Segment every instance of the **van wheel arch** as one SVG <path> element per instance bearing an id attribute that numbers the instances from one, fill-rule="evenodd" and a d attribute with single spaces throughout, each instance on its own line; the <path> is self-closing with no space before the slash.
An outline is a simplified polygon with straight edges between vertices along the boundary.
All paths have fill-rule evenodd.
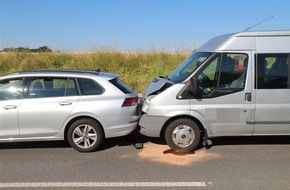
<path id="1" fill-rule="evenodd" d="M 194 121 L 198 126 L 201 132 L 202 138 L 204 135 L 205 129 L 201 122 L 197 119 L 194 117 L 187 115 L 179 115 L 181 116 L 177 116 L 173 117 L 166 121 L 162 128 L 160 133 L 160 137 L 164 137 L 164 134 L 167 126 L 173 121 L 179 119 L 190 119 Z"/>

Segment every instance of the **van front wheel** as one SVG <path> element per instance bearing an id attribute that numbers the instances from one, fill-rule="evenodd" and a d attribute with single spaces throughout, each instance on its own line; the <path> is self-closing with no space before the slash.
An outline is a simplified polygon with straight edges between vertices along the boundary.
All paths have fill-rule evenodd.
<path id="1" fill-rule="evenodd" d="M 167 127 L 165 131 L 165 140 L 169 147 L 173 150 L 179 152 L 189 152 L 195 149 L 198 145 L 200 141 L 200 136 L 201 136 L 199 127 L 197 125 L 193 120 L 185 118 L 181 119 L 178 119 L 171 122 Z"/>

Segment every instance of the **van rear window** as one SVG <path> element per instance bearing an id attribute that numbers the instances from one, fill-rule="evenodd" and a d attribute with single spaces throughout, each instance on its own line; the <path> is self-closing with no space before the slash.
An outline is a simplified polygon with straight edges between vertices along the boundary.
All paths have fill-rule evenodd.
<path id="1" fill-rule="evenodd" d="M 119 78 L 115 78 L 115 79 L 110 80 L 111 83 L 124 93 L 127 94 L 132 93 L 134 90 L 121 80 Z"/>

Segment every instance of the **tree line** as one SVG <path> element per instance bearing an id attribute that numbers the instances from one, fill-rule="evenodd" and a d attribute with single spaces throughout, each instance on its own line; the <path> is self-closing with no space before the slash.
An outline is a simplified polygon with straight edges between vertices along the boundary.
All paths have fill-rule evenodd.
<path id="1" fill-rule="evenodd" d="M 23 47 L 12 48 L 14 47 L 7 48 L 5 48 L 1 51 L 4 52 L 31 52 L 35 53 L 46 52 L 53 52 L 52 49 L 51 49 L 47 46 L 42 46 L 36 49 L 32 49 Z"/>

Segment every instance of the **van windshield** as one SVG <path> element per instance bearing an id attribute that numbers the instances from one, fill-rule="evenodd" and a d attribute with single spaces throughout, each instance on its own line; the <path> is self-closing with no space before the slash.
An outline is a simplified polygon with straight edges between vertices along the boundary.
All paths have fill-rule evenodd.
<path id="1" fill-rule="evenodd" d="M 195 52 L 191 55 L 180 64 L 168 77 L 169 80 L 176 83 L 181 82 L 187 78 L 203 63 L 212 53 L 206 52 Z"/>

